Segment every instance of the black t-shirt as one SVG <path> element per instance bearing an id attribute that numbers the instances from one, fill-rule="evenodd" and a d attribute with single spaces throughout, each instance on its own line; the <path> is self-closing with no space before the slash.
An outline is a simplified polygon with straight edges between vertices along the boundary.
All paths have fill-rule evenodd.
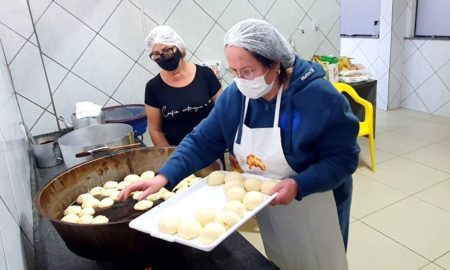
<path id="1" fill-rule="evenodd" d="M 173 87 L 168 85 L 164 82 L 159 74 L 149 81 L 146 86 L 145 97 L 145 104 L 160 109 L 162 118 L 162 129 L 170 145 L 178 145 L 185 136 L 190 133 L 193 129 L 200 121 L 208 116 L 214 105 L 211 99 L 218 91 L 222 87 L 212 70 L 208 67 L 196 65 L 196 73 L 192 82 L 186 86 L 182 87 Z"/>

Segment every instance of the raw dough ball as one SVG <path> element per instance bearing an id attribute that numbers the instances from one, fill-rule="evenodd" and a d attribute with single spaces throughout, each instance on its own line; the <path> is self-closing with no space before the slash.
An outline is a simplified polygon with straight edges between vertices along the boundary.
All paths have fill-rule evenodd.
<path id="1" fill-rule="evenodd" d="M 102 186 L 106 189 L 110 189 L 119 187 L 118 186 L 118 182 L 114 181 L 108 181 Z"/>
<path id="2" fill-rule="evenodd" d="M 136 174 L 131 174 L 127 175 L 124 179 L 124 181 L 128 181 L 132 183 L 136 182 L 136 181 L 140 180 L 140 176 Z"/>
<path id="3" fill-rule="evenodd" d="M 216 215 L 213 209 L 211 208 L 202 208 L 204 209 L 199 209 L 195 214 L 195 218 L 199 221 L 202 226 L 204 226 L 209 223 L 214 221 L 216 219 Z"/>
<path id="4" fill-rule="evenodd" d="M 164 233 L 173 235 L 177 233 L 178 227 L 181 221 L 179 217 L 172 215 L 166 215 L 168 216 L 164 216 L 159 220 L 158 227 L 159 231 Z"/>
<path id="5" fill-rule="evenodd" d="M 278 180 L 270 179 L 268 180 L 262 181 L 261 186 L 261 192 L 268 195 L 276 184 L 280 183 L 279 182 Z"/>
<path id="6" fill-rule="evenodd" d="M 162 193 L 161 197 L 163 200 L 167 200 L 174 196 L 176 194 L 172 192 L 167 191 L 169 192 L 166 192 Z"/>
<path id="7" fill-rule="evenodd" d="M 219 214 L 217 220 L 224 225 L 226 229 L 228 229 L 238 222 L 240 219 L 240 217 L 234 212 L 230 210 L 227 210 Z"/>
<path id="8" fill-rule="evenodd" d="M 210 173 L 207 179 L 208 184 L 213 186 L 220 185 L 224 183 L 224 179 L 225 177 L 224 173 L 223 173 L 219 171 L 214 171 Z"/>
<path id="9" fill-rule="evenodd" d="M 81 210 L 81 206 L 75 205 L 71 205 L 67 207 L 64 211 L 64 215 L 73 214 L 78 214 Z"/>
<path id="10" fill-rule="evenodd" d="M 79 224 L 91 224 L 93 220 L 93 216 L 91 215 L 84 215 L 80 217 L 78 221 Z"/>
<path id="11" fill-rule="evenodd" d="M 133 198 L 134 200 L 138 200 L 140 195 L 144 192 L 142 191 L 137 191 L 133 193 Z"/>
<path id="12" fill-rule="evenodd" d="M 189 240 L 197 237 L 200 235 L 202 227 L 200 223 L 196 220 L 192 218 L 188 218 L 190 219 L 182 220 L 180 223 L 177 229 L 178 235 L 182 238 Z"/>
<path id="13" fill-rule="evenodd" d="M 212 223 L 206 224 L 206 225 L 202 230 L 200 236 L 200 241 L 204 244 L 210 244 L 212 243 L 222 235 L 226 232 L 225 231 L 224 227 L 220 224 L 215 222 Z"/>
<path id="14" fill-rule="evenodd" d="M 241 187 L 232 187 L 234 188 L 230 188 L 226 193 L 226 197 L 228 201 L 242 201 L 246 193 L 246 191 Z"/>
<path id="15" fill-rule="evenodd" d="M 245 190 L 250 191 L 259 191 L 261 187 L 261 180 L 256 178 L 247 178 L 244 183 Z"/>
<path id="16" fill-rule="evenodd" d="M 243 203 L 239 201 L 230 201 L 224 206 L 223 211 L 225 211 L 229 210 L 235 212 L 239 217 L 243 217 L 245 215 L 246 211 L 246 209 Z"/>
<path id="17" fill-rule="evenodd" d="M 154 202 L 155 201 L 159 200 L 160 198 L 161 200 L 161 194 L 158 192 L 148 195 L 146 199 Z"/>
<path id="18" fill-rule="evenodd" d="M 88 215 L 94 215 L 95 213 L 95 212 L 94 208 L 90 207 L 86 207 L 86 208 L 81 209 L 80 213 L 79 211 L 79 216 Z"/>
<path id="19" fill-rule="evenodd" d="M 226 182 L 236 180 L 242 181 L 242 183 L 245 179 L 244 175 L 240 174 L 242 173 L 231 171 L 233 172 L 228 172 L 225 177 L 224 181 Z"/>
<path id="20" fill-rule="evenodd" d="M 114 200 L 108 197 L 109 198 L 106 198 L 102 199 L 98 205 L 98 207 L 102 209 L 111 207 L 114 203 Z"/>
<path id="21" fill-rule="evenodd" d="M 104 188 L 102 187 L 96 187 L 92 188 L 89 192 L 92 196 L 98 196 L 102 194 Z"/>
<path id="22" fill-rule="evenodd" d="M 188 180 L 189 186 L 192 186 L 193 185 L 202 179 L 203 178 L 198 177 L 194 177 Z"/>
<path id="23" fill-rule="evenodd" d="M 94 199 L 94 198 L 91 194 L 87 193 L 85 193 L 80 195 L 79 195 L 76 201 L 78 204 L 82 204 L 85 200 L 90 199 Z"/>
<path id="24" fill-rule="evenodd" d="M 124 189 L 125 187 L 133 183 L 129 181 L 124 181 L 126 180 L 119 182 L 118 185 L 117 189 L 120 190 Z"/>
<path id="25" fill-rule="evenodd" d="M 105 224 L 109 222 L 109 220 L 106 216 L 100 215 L 99 215 L 95 217 L 94 218 L 92 222 L 92 224 Z"/>
<path id="26" fill-rule="evenodd" d="M 243 199 L 243 202 L 247 210 L 252 210 L 262 203 L 264 200 L 263 195 L 259 192 L 255 191 L 251 191 L 247 193 L 246 194 Z"/>
<path id="27" fill-rule="evenodd" d="M 113 193 L 112 191 L 109 197 L 110 198 L 115 201 L 118 201 L 118 196 L 120 192 L 119 190 L 115 190 Z"/>
<path id="28" fill-rule="evenodd" d="M 153 206 L 153 202 L 151 201 L 146 200 L 142 200 L 138 202 L 134 205 L 134 209 L 137 210 L 141 211 L 146 210 L 152 207 Z"/>
<path id="29" fill-rule="evenodd" d="M 93 207 L 91 208 L 96 208 L 100 202 L 98 199 L 92 198 L 94 199 L 89 199 L 84 201 L 82 205 L 82 208 Z"/>
<path id="30" fill-rule="evenodd" d="M 140 178 L 147 179 L 151 179 L 155 177 L 155 173 L 153 171 L 149 170 L 150 171 L 146 171 L 141 174 Z"/>
<path id="31" fill-rule="evenodd" d="M 227 182 L 225 182 L 224 189 L 226 193 L 229 189 L 230 189 L 234 187 L 239 187 L 244 188 L 244 182 L 237 180 L 231 180 Z"/>
<path id="32" fill-rule="evenodd" d="M 61 220 L 65 222 L 72 223 L 77 223 L 79 219 L 79 216 L 75 214 L 69 214 L 65 216 L 61 219 Z"/>
<path id="33" fill-rule="evenodd" d="M 119 191 L 115 188 L 110 188 L 112 189 L 103 189 L 101 196 L 105 197 L 109 197 L 117 191 Z"/>

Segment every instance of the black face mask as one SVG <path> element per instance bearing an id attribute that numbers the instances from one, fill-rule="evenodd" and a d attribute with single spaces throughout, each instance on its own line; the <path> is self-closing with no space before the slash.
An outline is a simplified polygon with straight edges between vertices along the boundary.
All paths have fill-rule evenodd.
<path id="1" fill-rule="evenodd" d="M 181 53 L 177 48 L 177 50 L 173 56 L 171 58 L 167 59 L 164 58 L 164 55 L 161 56 L 161 60 L 158 62 L 157 63 L 161 68 L 167 71 L 171 71 L 175 70 L 178 66 L 181 58 Z"/>

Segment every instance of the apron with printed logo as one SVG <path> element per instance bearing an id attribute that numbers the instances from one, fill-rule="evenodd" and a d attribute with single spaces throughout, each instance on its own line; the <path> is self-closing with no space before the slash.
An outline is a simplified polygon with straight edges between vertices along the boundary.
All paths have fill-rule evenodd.
<path id="1" fill-rule="evenodd" d="M 288 205 L 267 206 L 256 215 L 267 257 L 283 270 L 343 270 L 348 269 L 342 237 L 339 225 L 336 206 L 332 191 L 310 195 L 300 201 L 294 200 Z M 282 147 L 280 128 L 278 127 L 282 89 L 280 88 L 276 101 L 276 107 L 273 127 L 265 128 L 250 128 L 245 125 L 245 118 L 248 107 L 249 99 L 245 97 L 245 102 L 240 143 L 238 143 L 238 135 L 236 135 L 233 152 L 241 168 L 247 173 L 251 173 L 277 179 L 284 179 L 298 174 L 287 163 Z"/>

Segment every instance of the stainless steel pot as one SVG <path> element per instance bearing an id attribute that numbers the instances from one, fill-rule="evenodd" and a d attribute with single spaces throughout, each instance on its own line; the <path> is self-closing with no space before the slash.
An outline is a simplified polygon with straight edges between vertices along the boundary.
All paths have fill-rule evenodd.
<path id="1" fill-rule="evenodd" d="M 104 115 L 103 111 L 97 116 L 87 117 L 81 118 L 77 118 L 75 113 L 71 114 L 71 119 L 72 123 L 70 123 L 62 116 L 57 117 L 62 121 L 63 121 L 64 125 L 69 128 L 73 128 L 74 130 L 94 125 L 100 124 L 104 124 L 105 122 Z"/>
<path id="2" fill-rule="evenodd" d="M 68 133 L 61 137 L 58 141 L 63 157 L 66 168 L 68 168 L 86 161 L 106 155 L 104 152 L 82 157 L 76 157 L 76 154 L 98 148 L 125 145 L 134 143 L 133 129 L 130 125 L 124 124 L 115 124 L 107 124 L 95 125 L 78 129 Z"/>

